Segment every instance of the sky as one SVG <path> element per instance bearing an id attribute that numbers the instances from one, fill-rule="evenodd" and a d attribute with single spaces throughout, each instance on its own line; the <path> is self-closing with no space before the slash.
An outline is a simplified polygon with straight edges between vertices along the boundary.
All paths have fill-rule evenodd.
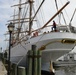
<path id="1" fill-rule="evenodd" d="M 3 50 L 6 49 L 7 44 L 6 45 L 5 38 L 6 36 L 4 35 L 6 32 L 7 31 L 7 25 L 6 24 L 7 24 L 7 21 L 10 20 L 10 16 L 13 15 L 13 8 L 11 8 L 12 5 L 17 3 L 18 0 L 0 0 L 0 47 L 2 47 Z M 63 2 L 63 6 L 67 1 L 70 1 L 70 4 L 68 5 L 65 10 L 64 13 L 66 13 L 67 12 L 67 14 L 66 15 L 69 15 L 66 17 L 67 22 L 69 23 L 71 17 L 76 7 L 76 0 L 57 0 L 57 1 L 60 1 L 58 2 L 60 4 L 58 5 L 61 8 Z M 46 13 L 48 13 L 49 12 L 50 14 L 47 14 L 47 18 L 49 18 L 50 15 L 52 16 L 52 15 L 54 15 L 55 12 L 52 9 L 56 9 L 56 8 L 54 8 L 55 7 L 55 3 L 54 0 L 45 0 L 44 6 L 45 6 L 45 8 L 43 8 L 45 11 L 44 13 L 46 15 Z M 72 22 L 75 27 L 76 22 L 75 19 L 73 20 L 73 22 Z M 54 3 L 54 6 L 51 7 L 48 6 Z M 74 16 L 74 19 L 76 17 L 76 15 Z M 46 7 L 45 5 L 47 5 Z M 46 9 L 48 10 L 46 11 Z M 50 12 L 50 11 L 52 11 Z M 67 11 L 65 12 L 65 11 Z M 51 14 L 53 14 L 51 15 Z M 68 20 L 69 19 L 69 20 Z M 57 21 L 57 20 L 56 21 Z"/>
<path id="2" fill-rule="evenodd" d="M 0 0 L 0 48 L 1 46 L 4 50 L 6 46 L 4 45 L 6 45 L 5 42 L 5 35 L 3 34 L 5 34 L 7 30 L 7 26 L 6 26 L 8 19 L 10 19 L 11 14 L 12 10 L 10 6 L 12 5 L 12 1 L 14 0 Z"/>

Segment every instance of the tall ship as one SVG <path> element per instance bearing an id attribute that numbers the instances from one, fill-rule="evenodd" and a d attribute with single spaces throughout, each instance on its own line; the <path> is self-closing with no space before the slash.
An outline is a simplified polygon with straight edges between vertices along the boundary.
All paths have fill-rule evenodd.
<path id="1" fill-rule="evenodd" d="M 11 45 L 12 43 L 11 50 L 11 62 L 14 63 L 15 63 L 21 66 L 26 66 L 26 63 L 25 65 L 28 50 L 31 50 L 31 46 L 34 45 L 36 45 L 36 50 L 41 50 L 42 52 L 42 58 L 41 56 L 42 62 L 42 69 L 44 68 L 45 71 L 45 68 L 43 67 L 47 66 L 46 63 L 49 63 L 51 60 L 54 61 L 61 56 L 69 52 L 74 49 L 76 42 L 76 28 L 71 26 L 72 25 L 61 25 L 57 24 L 57 21 L 56 24 L 56 30 L 54 30 L 54 28 L 52 28 L 52 26 L 51 22 L 53 21 L 55 17 L 59 15 L 67 6 L 70 2 L 66 2 L 60 9 L 58 9 L 56 13 L 51 17 L 50 18 L 47 22 L 45 21 L 42 25 L 42 19 L 45 19 L 42 17 L 43 13 L 42 15 L 43 11 L 41 9 L 46 1 L 44 0 L 27 0 L 23 1 L 19 0 L 19 4 L 14 5 L 11 7 L 15 8 L 14 11 L 13 19 L 12 19 L 7 22 L 11 22 L 15 27 L 12 33 L 12 37 L 11 40 L 12 38 Z M 55 1 L 56 3 L 56 7 L 57 5 L 57 4 L 56 0 Z M 8 33 L 9 32 L 5 33 L 8 34 Z M 47 17 L 46 14 L 45 16 Z M 53 29 L 52 31 L 51 28 Z M 41 10 L 42 12 L 40 12 Z M 47 12 L 47 9 L 46 10 Z"/>

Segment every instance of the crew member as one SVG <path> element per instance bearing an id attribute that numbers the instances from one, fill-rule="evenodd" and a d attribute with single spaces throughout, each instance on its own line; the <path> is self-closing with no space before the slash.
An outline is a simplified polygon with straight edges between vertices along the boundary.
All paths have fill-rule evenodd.
<path id="1" fill-rule="evenodd" d="M 56 23 L 57 22 L 53 21 L 53 25 L 52 30 L 53 32 L 53 28 L 55 32 L 56 30 Z"/>

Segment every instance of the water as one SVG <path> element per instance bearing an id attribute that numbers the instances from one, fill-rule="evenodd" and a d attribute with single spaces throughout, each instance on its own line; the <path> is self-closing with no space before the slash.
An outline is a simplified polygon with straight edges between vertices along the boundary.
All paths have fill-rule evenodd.
<path id="1" fill-rule="evenodd" d="M 62 67 L 56 68 L 56 70 L 55 75 L 76 75 L 76 66 L 64 66 L 66 67 Z"/>

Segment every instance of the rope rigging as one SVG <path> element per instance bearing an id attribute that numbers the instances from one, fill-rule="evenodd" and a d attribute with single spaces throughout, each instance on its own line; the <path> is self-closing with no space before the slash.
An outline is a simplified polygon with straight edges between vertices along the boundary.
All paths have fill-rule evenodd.
<path id="1" fill-rule="evenodd" d="M 65 8 L 64 10 L 65 12 L 69 20 L 70 20 L 69 16 Z M 61 4 L 63 5 L 62 1 L 60 0 Z M 67 0 L 68 2 L 70 1 L 68 0 Z"/>
<path id="2" fill-rule="evenodd" d="M 44 15 L 43 15 L 42 8 L 41 9 L 39 9 L 40 8 L 40 6 L 38 6 L 41 2 L 37 1 L 36 5 L 37 4 L 36 6 L 39 7 L 39 8 L 38 8 L 39 10 L 36 11 L 35 13 L 35 7 L 33 7 L 33 10 L 35 14 L 37 13 L 37 11 L 39 11 L 39 13 L 36 15 L 36 18 L 35 15 L 34 16 L 37 20 L 36 22 L 38 28 L 41 27 L 41 25 L 43 25 L 45 21 L 44 21 Z M 44 0 L 43 0 L 44 1 Z M 43 2 L 42 2 L 43 3 Z M 42 4 L 41 4 L 42 5 Z M 34 19 L 34 18 L 33 19 Z"/>
<path id="3" fill-rule="evenodd" d="M 32 22 L 36 16 L 41 7 L 45 0 L 43 0 L 39 6 L 36 12 L 35 13 L 35 14 L 31 21 Z M 35 12 L 35 9 L 34 10 Z"/>
<path id="4" fill-rule="evenodd" d="M 57 11 L 58 11 L 58 7 L 57 0 L 55 0 L 55 3 Z M 60 25 L 60 14 L 58 14 L 59 22 Z"/>
<path id="5" fill-rule="evenodd" d="M 63 18 L 65 25 L 67 25 L 63 12 L 61 12 L 61 14 Z"/>
<path id="6" fill-rule="evenodd" d="M 21 24 L 20 24 L 20 29 L 19 31 L 18 34 L 20 34 L 20 31 L 21 31 L 22 26 L 24 22 L 28 10 L 28 6 L 26 7 L 26 5 L 25 4 L 24 10 L 22 16 L 23 20 L 21 21 Z M 19 37 L 18 35 L 17 37 Z M 25 10 L 26 9 L 26 10 Z M 26 12 L 25 11 L 26 11 Z"/>
<path id="7" fill-rule="evenodd" d="M 71 19 L 69 25 L 71 23 L 74 17 L 76 11 L 76 7 L 75 9 Z"/>
<path id="8" fill-rule="evenodd" d="M 37 27 L 40 27 L 40 23 L 37 16 L 36 15 L 37 22 L 36 20 Z M 33 6 L 33 10 L 35 14 L 35 8 Z"/>
<path id="9" fill-rule="evenodd" d="M 43 20 L 46 19 L 42 16 L 44 16 L 43 13 L 43 8 L 42 8 L 38 11 L 40 11 L 39 16 L 40 14 L 42 25 L 43 25 L 45 21 Z M 38 0 L 38 4 L 40 3 L 42 3 Z M 42 5 L 44 1 L 45 0 L 43 0 Z"/>
<path id="10" fill-rule="evenodd" d="M 23 24 L 27 13 L 28 9 L 28 7 L 26 8 L 25 6 L 26 10 L 24 8 L 24 12 L 22 18 L 23 16 L 23 21 L 21 23 L 21 28 Z M 25 11 L 26 11 L 26 12 L 25 13 Z"/>

